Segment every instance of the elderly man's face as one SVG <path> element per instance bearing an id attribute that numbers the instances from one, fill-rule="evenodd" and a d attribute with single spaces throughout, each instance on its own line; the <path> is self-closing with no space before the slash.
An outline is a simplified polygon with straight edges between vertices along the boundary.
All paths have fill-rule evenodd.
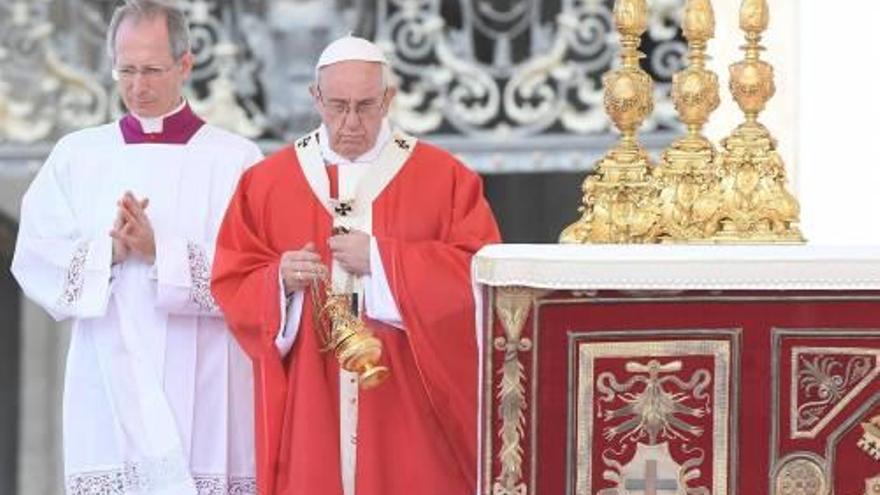
<path id="1" fill-rule="evenodd" d="M 161 15 L 136 22 L 130 18 L 124 19 L 118 27 L 115 39 L 116 58 L 114 68 L 118 81 L 121 96 L 127 108 L 138 116 L 148 118 L 158 117 L 171 111 L 180 104 L 183 85 L 189 76 L 192 68 L 192 54 L 186 53 L 178 60 L 174 60 L 170 48 L 168 31 L 165 17 Z"/>
<path id="2" fill-rule="evenodd" d="M 381 64 L 361 61 L 344 61 L 320 69 L 318 85 L 311 89 L 317 110 L 329 132 L 331 149 L 345 158 L 354 159 L 369 151 L 374 145 L 395 90 L 385 85 L 383 81 Z"/>

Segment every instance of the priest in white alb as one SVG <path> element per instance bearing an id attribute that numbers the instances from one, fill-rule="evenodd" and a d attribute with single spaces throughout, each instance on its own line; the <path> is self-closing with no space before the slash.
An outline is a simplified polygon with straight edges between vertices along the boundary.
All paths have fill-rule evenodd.
<path id="1" fill-rule="evenodd" d="M 129 112 L 116 122 L 75 132 L 59 141 L 23 198 L 19 236 L 11 270 L 25 293 L 58 320 L 72 319 L 73 325 L 65 379 L 63 423 L 65 479 L 67 494 L 256 494 L 253 425 L 253 391 L 251 365 L 228 330 L 208 288 L 216 234 L 232 191 L 245 168 L 262 157 L 258 148 L 249 141 L 204 123 L 181 96 L 193 64 L 186 18 L 178 8 L 158 0 L 129 0 L 115 12 L 108 31 L 108 47 L 120 94 Z"/>

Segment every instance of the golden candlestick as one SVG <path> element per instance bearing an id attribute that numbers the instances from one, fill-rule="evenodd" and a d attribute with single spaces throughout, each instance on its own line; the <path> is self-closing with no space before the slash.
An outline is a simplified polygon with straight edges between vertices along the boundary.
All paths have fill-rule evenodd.
<path id="1" fill-rule="evenodd" d="M 688 0 L 685 9 L 683 32 L 689 43 L 689 66 L 673 76 L 672 98 L 681 120 L 687 126 L 687 134 L 674 142 L 663 154 L 659 166 L 653 171 L 660 191 L 660 211 L 661 239 L 676 242 L 683 242 L 706 239 L 717 231 L 719 225 L 717 215 L 721 201 L 716 179 L 716 148 L 702 133 L 703 127 L 720 102 L 718 77 L 715 73 L 706 69 L 707 41 L 714 37 L 715 25 L 714 13 L 710 0 Z"/>
<path id="2" fill-rule="evenodd" d="M 651 165 L 649 156 L 637 141 L 636 132 L 644 120 L 653 110 L 653 83 L 650 76 L 640 68 L 638 62 L 644 55 L 638 50 L 641 35 L 647 30 L 647 6 L 645 0 L 617 0 L 614 10 L 615 25 L 621 40 L 621 67 L 603 76 L 605 110 L 621 133 L 621 140 L 598 162 L 595 174 L 586 178 L 582 186 L 582 217 L 563 231 L 560 236 L 561 243 L 642 243 L 655 241 L 658 231 L 656 189 L 649 172 Z"/>
<path id="3" fill-rule="evenodd" d="M 382 353 L 382 343 L 352 310 L 352 294 L 335 294 L 328 280 L 321 279 L 312 284 L 312 301 L 314 305 L 314 323 L 324 352 L 333 351 L 342 369 L 358 374 L 360 387 L 364 389 L 374 388 L 383 382 L 390 374 L 389 368 L 378 364 Z"/>
<path id="4" fill-rule="evenodd" d="M 786 189 L 785 168 L 777 149 L 777 143 L 765 126 L 758 121 L 758 116 L 775 92 L 772 66 L 760 59 L 762 33 L 766 30 L 769 23 L 769 7 L 766 0 L 743 0 L 740 12 L 740 27 L 746 34 L 745 59 L 730 66 L 730 91 L 745 115 L 745 121 L 723 140 L 719 171 L 722 202 L 719 216 L 721 229 L 711 238 L 718 242 L 749 243 L 800 243 L 804 241 L 797 226 L 800 208 L 796 198 Z"/>

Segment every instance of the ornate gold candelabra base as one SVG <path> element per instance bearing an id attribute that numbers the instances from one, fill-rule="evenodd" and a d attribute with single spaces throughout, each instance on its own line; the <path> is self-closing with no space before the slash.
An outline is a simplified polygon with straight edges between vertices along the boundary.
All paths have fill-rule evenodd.
<path id="1" fill-rule="evenodd" d="M 776 149 L 776 143 L 766 128 L 758 122 L 750 121 L 739 125 L 730 136 L 721 142 L 723 149 L 719 168 L 720 179 L 721 207 L 719 212 L 720 228 L 712 237 L 712 241 L 724 243 L 788 243 L 797 244 L 805 242 L 798 226 L 800 208 L 797 199 L 786 189 L 784 165 Z"/>
<path id="2" fill-rule="evenodd" d="M 354 315 L 351 309 L 351 294 L 333 294 L 327 293 L 322 307 L 316 309 L 316 326 L 323 344 L 322 351 L 333 351 L 342 369 L 358 374 L 359 386 L 364 389 L 371 389 L 381 384 L 391 373 L 387 367 L 379 365 L 382 352 L 382 344 L 372 333 L 361 319 Z M 313 297 L 314 304 L 319 304 L 319 298 Z"/>
<path id="3" fill-rule="evenodd" d="M 721 202 L 715 167 L 717 155 L 713 145 L 704 137 L 696 135 L 688 135 L 676 141 L 664 152 L 660 165 L 653 172 L 659 190 L 660 216 L 660 241 L 666 243 L 703 243 L 718 230 L 718 220 L 717 216 Z"/>
<path id="4" fill-rule="evenodd" d="M 657 231 L 656 188 L 648 173 L 650 165 L 648 154 L 638 146 L 628 149 L 615 149 L 599 162 L 597 174 L 587 177 L 582 185 L 583 197 L 579 211 L 583 213 L 582 217 L 562 231 L 559 242 L 572 244 L 595 243 L 647 243 L 656 241 Z"/>

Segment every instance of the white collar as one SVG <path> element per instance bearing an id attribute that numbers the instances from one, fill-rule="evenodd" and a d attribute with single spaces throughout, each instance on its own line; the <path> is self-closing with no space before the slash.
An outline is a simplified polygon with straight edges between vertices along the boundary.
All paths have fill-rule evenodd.
<path id="1" fill-rule="evenodd" d="M 385 146 L 391 138 L 391 129 L 387 118 L 383 120 L 381 129 L 374 145 L 370 150 L 353 160 L 348 159 L 333 151 L 330 147 L 330 139 L 326 126 L 322 123 L 319 130 L 319 139 L 321 155 L 326 164 L 333 164 L 341 166 L 361 163 L 362 164 L 369 164 L 375 162 Z"/>
<path id="2" fill-rule="evenodd" d="M 161 133 L 164 128 L 164 119 L 181 111 L 186 104 L 186 100 L 181 99 L 181 103 L 173 110 L 161 116 L 148 118 L 146 117 L 140 117 L 133 112 L 131 113 L 140 123 L 142 131 L 147 134 Z"/>

